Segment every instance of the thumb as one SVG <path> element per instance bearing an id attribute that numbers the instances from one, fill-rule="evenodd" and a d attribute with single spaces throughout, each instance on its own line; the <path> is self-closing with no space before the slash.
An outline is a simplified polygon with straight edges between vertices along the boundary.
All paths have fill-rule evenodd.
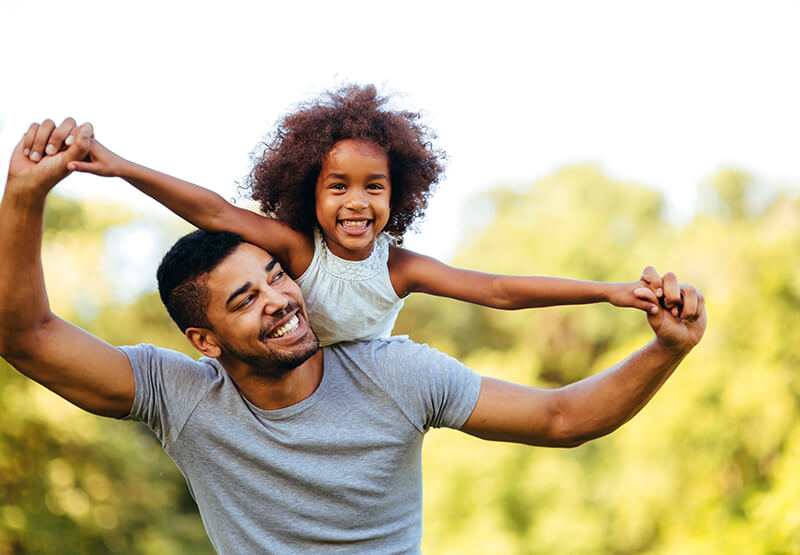
<path id="1" fill-rule="evenodd" d="M 91 123 L 85 123 L 78 128 L 74 143 L 63 153 L 66 160 L 71 171 L 73 162 L 85 159 L 89 153 L 94 135 Z"/>
<path id="2" fill-rule="evenodd" d="M 96 163 L 80 160 L 76 161 L 72 161 L 67 164 L 67 169 L 70 171 L 75 171 L 83 173 L 89 173 L 97 175 L 102 175 L 102 166 Z"/>

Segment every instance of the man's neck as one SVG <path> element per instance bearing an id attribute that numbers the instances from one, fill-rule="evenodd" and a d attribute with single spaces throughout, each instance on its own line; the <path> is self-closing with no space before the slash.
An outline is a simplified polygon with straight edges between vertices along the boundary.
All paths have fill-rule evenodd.
<path id="1" fill-rule="evenodd" d="M 287 407 L 302 401 L 315 392 L 321 382 L 323 374 L 323 350 L 321 347 L 317 352 L 304 362 L 279 378 L 270 378 L 264 376 L 240 361 L 223 360 L 220 356 L 220 362 L 233 379 L 243 396 L 254 405 L 263 410 L 275 410 Z"/>

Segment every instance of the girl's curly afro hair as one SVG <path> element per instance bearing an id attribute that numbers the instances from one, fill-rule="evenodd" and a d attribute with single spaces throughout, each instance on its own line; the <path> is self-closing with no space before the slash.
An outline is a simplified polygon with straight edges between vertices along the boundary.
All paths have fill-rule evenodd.
<path id="1" fill-rule="evenodd" d="M 246 183 L 253 199 L 259 202 L 262 210 L 268 216 L 283 221 L 296 230 L 310 234 L 316 224 L 315 205 L 315 186 L 325 157 L 337 142 L 347 139 L 361 139 L 379 145 L 388 155 L 392 190 L 390 217 L 384 230 L 400 239 L 415 220 L 424 214 L 433 185 L 437 183 L 443 174 L 445 154 L 430 143 L 436 136 L 422 124 L 418 113 L 403 111 L 391 111 L 386 106 L 389 97 L 378 96 L 374 85 L 359 86 L 351 85 L 325 94 L 317 100 L 299 106 L 296 111 L 285 116 L 263 146 L 262 152 L 254 157 L 255 165 Z"/>

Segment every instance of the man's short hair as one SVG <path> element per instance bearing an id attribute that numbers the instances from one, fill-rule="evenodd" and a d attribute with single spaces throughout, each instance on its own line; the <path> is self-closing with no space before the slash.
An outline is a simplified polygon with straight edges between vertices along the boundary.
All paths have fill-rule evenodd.
<path id="1" fill-rule="evenodd" d="M 164 256 L 157 270 L 157 278 L 160 297 L 172 319 L 184 333 L 190 327 L 213 328 L 207 316 L 207 311 L 210 294 L 207 287 L 208 275 L 244 241 L 240 236 L 229 232 L 211 232 L 198 230 L 181 237 Z"/>

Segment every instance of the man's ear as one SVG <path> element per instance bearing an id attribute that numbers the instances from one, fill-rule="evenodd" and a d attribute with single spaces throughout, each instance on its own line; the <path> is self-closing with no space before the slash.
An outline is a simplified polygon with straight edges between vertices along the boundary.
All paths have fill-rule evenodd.
<path id="1" fill-rule="evenodd" d="M 186 337 L 195 348 L 205 356 L 212 358 L 218 358 L 222 353 L 221 348 L 214 333 L 206 328 L 192 327 L 188 327 L 185 332 Z"/>

